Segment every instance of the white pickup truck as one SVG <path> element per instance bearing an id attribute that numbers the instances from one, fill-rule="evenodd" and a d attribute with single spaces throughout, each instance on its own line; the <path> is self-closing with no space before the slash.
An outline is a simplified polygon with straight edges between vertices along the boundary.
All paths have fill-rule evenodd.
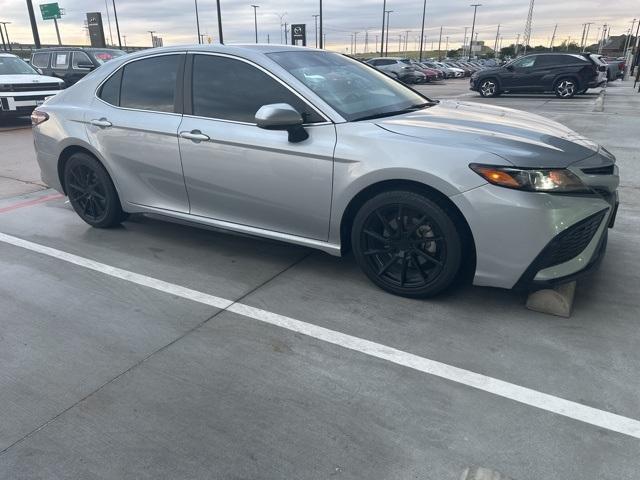
<path id="1" fill-rule="evenodd" d="M 7 116 L 29 116 L 35 107 L 43 104 L 46 99 L 60 92 L 64 87 L 64 82 L 60 79 L 42 75 L 31 66 L 15 55 L 0 52 L 0 118 Z"/>

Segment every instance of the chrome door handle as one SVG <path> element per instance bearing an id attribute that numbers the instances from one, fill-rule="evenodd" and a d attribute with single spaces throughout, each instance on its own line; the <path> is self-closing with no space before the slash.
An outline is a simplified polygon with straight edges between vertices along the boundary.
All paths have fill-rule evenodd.
<path id="1" fill-rule="evenodd" d="M 104 128 L 113 126 L 111 125 L 113 124 L 104 118 L 100 118 L 102 119 L 92 119 L 90 122 L 92 125 Z"/>
<path id="2" fill-rule="evenodd" d="M 183 131 L 179 133 L 180 137 L 183 138 L 191 140 L 195 142 L 205 141 L 209 141 L 210 137 L 207 135 L 198 130 L 193 130 L 189 132 L 187 131 Z"/>

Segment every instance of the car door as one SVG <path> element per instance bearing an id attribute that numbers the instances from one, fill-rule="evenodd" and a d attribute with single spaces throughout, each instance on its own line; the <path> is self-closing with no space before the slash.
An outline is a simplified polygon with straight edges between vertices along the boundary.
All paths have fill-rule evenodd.
<path id="1" fill-rule="evenodd" d="M 526 56 L 518 60 L 512 64 L 511 76 L 509 89 L 512 91 L 531 91 L 537 89 L 533 74 L 537 57 L 538 56 Z"/>
<path id="2" fill-rule="evenodd" d="M 77 82 L 91 71 L 93 67 L 86 67 L 83 65 L 93 65 L 93 63 L 89 56 L 85 52 L 81 51 L 73 51 L 72 56 L 71 67 L 68 74 L 69 83 L 73 84 Z"/>
<path id="3" fill-rule="evenodd" d="M 336 141 L 335 127 L 311 105 L 264 69 L 245 60 L 220 54 L 194 54 L 187 63 L 185 114 L 179 129 L 179 142 L 186 185 L 192 214 L 200 216 L 313 239 L 328 240 L 333 168 L 333 153 Z M 290 142 L 286 131 L 260 129 L 255 123 L 255 114 L 262 105 L 287 102 L 302 114 L 310 138 L 298 143 Z"/>
<path id="4" fill-rule="evenodd" d="M 48 52 L 37 52 L 32 55 L 31 63 L 33 67 L 37 67 L 41 71 L 43 75 L 51 76 L 52 73 L 50 67 L 50 60 L 51 54 Z"/>
<path id="5" fill-rule="evenodd" d="M 51 58 L 51 67 L 52 75 L 65 81 L 66 86 L 70 86 L 74 83 L 71 78 L 70 73 L 71 51 L 53 51 Z"/>
<path id="6" fill-rule="evenodd" d="M 123 201 L 136 205 L 151 207 L 158 209 L 188 213 L 189 208 L 182 170 L 177 134 L 181 120 L 182 102 L 181 88 L 186 54 L 160 54 L 129 62 L 112 74 L 99 88 L 91 109 L 86 113 L 87 132 L 91 143 L 104 159 L 117 187 Z"/>

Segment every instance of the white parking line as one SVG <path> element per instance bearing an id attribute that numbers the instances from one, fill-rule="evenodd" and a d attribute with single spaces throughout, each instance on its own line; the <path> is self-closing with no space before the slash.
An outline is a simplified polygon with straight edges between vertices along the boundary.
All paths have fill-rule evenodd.
<path id="1" fill-rule="evenodd" d="M 0 233 L 0 241 L 12 245 L 45 255 L 117 278 L 193 301 L 225 310 L 272 325 L 309 336 L 326 342 L 399 365 L 465 385 L 547 411 L 589 424 L 640 439 L 640 421 L 591 407 L 484 375 L 419 356 L 384 345 L 253 307 L 108 265 L 6 234 Z"/>

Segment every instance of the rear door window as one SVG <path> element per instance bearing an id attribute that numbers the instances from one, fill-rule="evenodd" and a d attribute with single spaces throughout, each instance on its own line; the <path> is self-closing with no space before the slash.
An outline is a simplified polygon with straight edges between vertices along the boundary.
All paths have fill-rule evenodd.
<path id="1" fill-rule="evenodd" d="M 50 53 L 46 52 L 48 53 L 40 52 L 42 53 L 35 53 L 33 56 L 32 61 L 32 65 L 39 68 L 47 68 L 49 67 L 49 63 Z"/>
<path id="2" fill-rule="evenodd" d="M 72 59 L 72 67 L 75 69 L 85 70 L 86 72 L 86 67 L 81 67 L 78 65 L 88 65 L 86 64 L 92 65 L 93 63 L 89 57 L 85 52 L 79 51 L 74 51 Z"/>
<path id="3" fill-rule="evenodd" d="M 124 68 L 120 92 L 120 107 L 160 112 L 175 112 L 175 99 L 177 88 L 177 77 L 181 55 L 173 54 L 147 58 L 129 63 Z"/>

